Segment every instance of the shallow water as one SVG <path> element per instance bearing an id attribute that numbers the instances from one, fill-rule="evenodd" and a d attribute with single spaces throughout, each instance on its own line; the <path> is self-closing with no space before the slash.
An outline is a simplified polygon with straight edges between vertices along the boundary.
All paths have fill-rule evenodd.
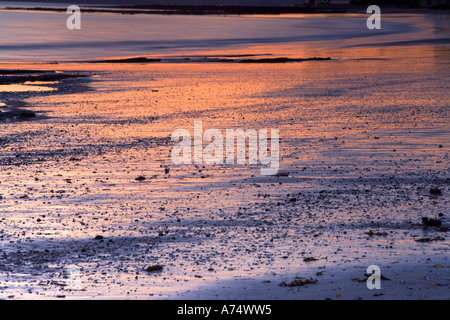
<path id="1" fill-rule="evenodd" d="M 383 26 L 381 30 L 367 30 L 366 25 L 367 14 L 341 14 L 262 16 L 177 16 L 102 14 L 96 13 L 82 14 L 82 30 L 67 30 L 65 21 L 69 15 L 65 13 L 14 11 L 0 11 L 0 61 L 52 61 L 90 59 L 103 57 L 167 54 L 205 50 L 233 48 L 274 43 L 296 43 L 303 47 L 314 47 L 320 50 L 324 45 L 338 47 L 350 45 L 356 40 L 359 45 L 382 41 L 403 41 L 427 38 L 431 39 L 448 37 L 449 21 L 438 15 L 383 15 Z"/>
<path id="2" fill-rule="evenodd" d="M 0 92 L 37 92 L 54 91 L 57 89 L 55 88 L 50 87 L 33 85 L 19 84 L 10 84 L 8 85 L 0 85 Z"/>

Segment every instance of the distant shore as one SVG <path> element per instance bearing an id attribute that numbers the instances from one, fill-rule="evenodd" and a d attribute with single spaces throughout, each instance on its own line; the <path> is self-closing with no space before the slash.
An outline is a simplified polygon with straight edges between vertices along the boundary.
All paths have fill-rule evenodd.
<path id="1" fill-rule="evenodd" d="M 82 11 L 86 13 L 114 13 L 127 15 L 140 14 L 184 15 L 268 15 L 291 14 L 313 14 L 336 13 L 366 13 L 367 5 L 332 5 L 309 7 L 305 6 L 291 7 L 267 7 L 245 6 L 191 6 L 169 5 L 141 5 L 119 6 L 93 6 L 89 5 L 85 6 L 81 5 Z M 383 5 L 381 10 L 385 13 L 424 13 L 441 12 L 449 8 L 444 6 L 433 8 L 413 7 L 405 6 Z M 38 11 L 66 12 L 66 8 L 56 7 L 14 7 L 8 6 L 0 10 L 15 10 Z"/>

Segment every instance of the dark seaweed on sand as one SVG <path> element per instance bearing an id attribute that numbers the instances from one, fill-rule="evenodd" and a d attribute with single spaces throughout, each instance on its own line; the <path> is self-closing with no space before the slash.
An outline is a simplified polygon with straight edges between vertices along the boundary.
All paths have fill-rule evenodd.
<path id="1" fill-rule="evenodd" d="M 28 70 L 0 70 L 0 84 L 17 84 L 27 82 L 34 82 L 39 81 L 46 82 L 59 81 L 70 78 L 78 78 L 87 77 L 87 75 L 78 73 L 58 73 L 55 71 Z"/>

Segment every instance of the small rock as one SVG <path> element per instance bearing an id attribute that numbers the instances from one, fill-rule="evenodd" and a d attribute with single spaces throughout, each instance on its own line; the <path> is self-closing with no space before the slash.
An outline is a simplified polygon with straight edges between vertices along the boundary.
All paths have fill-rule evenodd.
<path id="1" fill-rule="evenodd" d="M 100 235 L 96 235 L 98 236 L 95 236 L 94 240 L 103 240 L 104 238 L 104 237 Z"/>
<path id="2" fill-rule="evenodd" d="M 318 259 L 311 257 L 306 257 L 308 258 L 304 258 L 303 261 L 306 262 L 311 262 L 319 260 Z"/>
<path id="3" fill-rule="evenodd" d="M 389 235 L 385 232 L 375 232 L 372 230 L 367 231 L 369 232 L 365 232 L 367 235 L 371 236 L 371 237 L 375 235 L 380 236 L 385 236 Z"/>
<path id="4" fill-rule="evenodd" d="M 430 239 L 432 238 L 422 238 L 415 240 L 417 242 L 426 243 L 434 241 L 445 241 L 445 238 L 439 236 L 437 237 Z"/>
<path id="5" fill-rule="evenodd" d="M 442 221 L 438 219 L 434 219 L 425 217 L 422 217 L 422 223 L 427 226 L 438 227 L 440 227 L 442 223 Z"/>
<path id="6" fill-rule="evenodd" d="M 288 177 L 289 175 L 289 173 L 279 173 L 274 176 L 276 177 Z"/>
<path id="7" fill-rule="evenodd" d="M 148 272 L 154 272 L 161 271 L 163 270 L 163 266 L 159 265 L 153 265 L 151 266 L 146 267 L 148 268 L 143 269 Z"/>
<path id="8" fill-rule="evenodd" d="M 140 176 L 134 179 L 137 181 L 145 181 L 146 179 L 146 177 L 142 176 Z"/>
<path id="9" fill-rule="evenodd" d="M 430 194 L 435 195 L 440 195 L 442 194 L 442 190 L 438 188 L 431 188 L 429 192 Z"/>

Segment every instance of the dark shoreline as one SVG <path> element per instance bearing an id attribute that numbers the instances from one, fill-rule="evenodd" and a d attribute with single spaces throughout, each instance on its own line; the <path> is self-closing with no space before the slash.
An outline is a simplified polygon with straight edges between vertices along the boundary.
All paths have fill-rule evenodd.
<path id="1" fill-rule="evenodd" d="M 9 101 L 7 106 L 8 110 L 6 111 L 0 111 L 0 122 L 5 120 L 14 121 L 22 121 L 36 119 L 37 117 L 36 113 L 27 108 L 31 106 L 25 102 L 21 100 L 13 100 Z"/>
<path id="2" fill-rule="evenodd" d="M 86 91 L 91 89 L 86 85 L 80 84 L 78 80 L 76 84 L 64 83 L 64 80 L 77 79 L 84 79 L 84 83 L 89 81 L 89 75 L 84 72 L 59 73 L 54 70 L 39 70 L 17 69 L 0 69 L 0 85 L 18 85 L 35 82 L 42 83 L 49 82 L 44 86 L 52 87 L 56 89 L 55 91 L 43 91 L 7 92 L 2 92 L 2 100 L 0 100 L 4 105 L 0 106 L 0 123 L 6 121 L 15 121 L 38 120 L 46 118 L 48 116 L 43 116 L 29 109 L 32 106 L 24 101 L 26 98 L 38 95 L 43 95 Z"/>
<path id="3" fill-rule="evenodd" d="M 43 82 L 62 81 L 62 80 L 71 78 L 88 77 L 84 74 L 68 73 L 58 73 L 53 70 L 49 71 L 39 70 L 24 70 L 20 69 L 16 70 L 0 69 L 0 84 L 4 85 L 9 84 L 18 84 L 26 82 L 37 82 L 35 81 Z"/>
<path id="4" fill-rule="evenodd" d="M 88 6 L 79 5 L 83 13 L 113 13 L 126 15 L 141 14 L 174 15 L 270 15 L 293 14 L 313 14 L 336 13 L 355 13 L 366 14 L 367 5 L 331 5 L 312 7 L 301 6 L 295 7 L 266 7 L 244 6 L 192 6 L 170 5 L 150 5 L 116 6 Z M 441 13 L 445 10 L 450 9 L 450 7 L 445 6 L 434 8 L 428 8 L 404 6 L 382 5 L 382 12 L 387 13 Z M 7 7 L 0 10 L 11 11 L 17 10 L 30 11 L 66 12 L 66 8 L 46 7 Z"/>

